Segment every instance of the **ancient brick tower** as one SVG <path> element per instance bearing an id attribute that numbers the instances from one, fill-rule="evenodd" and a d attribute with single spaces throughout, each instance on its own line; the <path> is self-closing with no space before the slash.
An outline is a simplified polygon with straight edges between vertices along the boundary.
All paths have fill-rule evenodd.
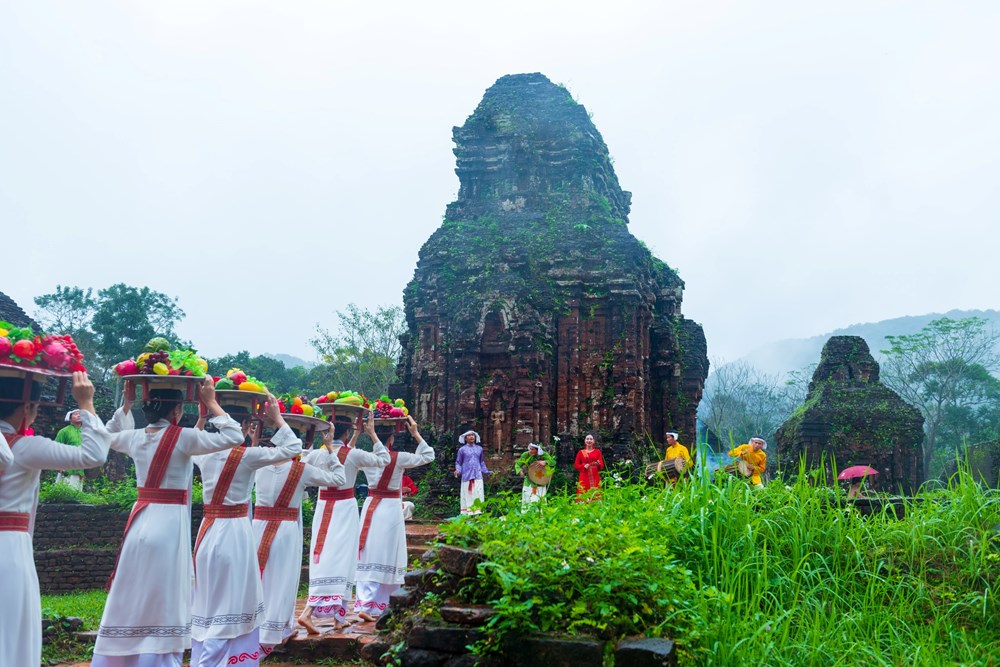
<path id="1" fill-rule="evenodd" d="M 627 230 L 631 195 L 620 188 L 605 143 L 583 107 L 564 89 L 538 73 L 506 76 L 494 83 L 465 125 L 453 131 L 460 189 L 457 200 L 448 206 L 443 223 L 421 249 L 415 273 L 403 296 L 409 333 L 404 334 L 400 376 L 413 411 L 421 424 L 430 424 L 439 436 L 471 427 L 482 433 L 486 451 L 521 449 L 530 441 L 550 442 L 552 435 L 571 440 L 594 428 L 612 443 L 626 443 L 652 432 L 658 442 L 667 426 L 682 433 L 687 442 L 694 441 L 696 409 L 708 368 L 704 335 L 700 325 L 681 317 L 683 282 L 673 270 L 655 256 Z"/>
<path id="2" fill-rule="evenodd" d="M 819 468 L 822 461 L 827 470 L 829 483 L 833 481 L 831 459 L 835 457 L 838 469 L 856 465 L 868 465 L 879 471 L 877 482 L 879 489 L 912 493 L 923 480 L 923 418 L 917 409 L 904 402 L 896 393 L 879 381 L 879 367 L 863 338 L 856 336 L 833 336 L 824 346 L 819 364 L 812 377 L 806 402 L 775 432 L 781 468 L 792 476 L 798 471 L 800 459 L 804 458 L 808 469 Z"/>

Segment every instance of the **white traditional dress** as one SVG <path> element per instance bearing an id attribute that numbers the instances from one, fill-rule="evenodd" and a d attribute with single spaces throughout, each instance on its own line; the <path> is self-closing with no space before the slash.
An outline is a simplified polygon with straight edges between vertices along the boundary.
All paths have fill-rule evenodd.
<path id="1" fill-rule="evenodd" d="M 322 449 L 323 454 L 312 457 L 309 464 L 299 461 L 289 461 L 259 469 L 256 474 L 253 528 L 264 596 L 264 615 L 260 630 L 260 643 L 265 655 L 295 631 L 295 608 L 302 564 L 303 530 L 301 519 L 301 506 L 304 489 L 310 486 L 339 486 L 345 482 L 343 465 L 328 449 Z"/>
<path id="2" fill-rule="evenodd" d="M 361 512 L 362 521 L 357 572 L 357 592 L 354 612 L 365 612 L 374 617 L 382 614 L 388 605 L 389 595 L 403 583 L 407 562 L 405 524 L 401 499 L 401 481 L 407 470 L 428 464 L 434 460 L 434 450 L 422 439 L 414 453 L 392 451 L 390 463 L 384 467 L 366 467 L 362 469 L 368 479 L 369 493 Z"/>
<path id="3" fill-rule="evenodd" d="M 192 457 L 229 449 L 243 442 L 242 430 L 237 422 L 224 415 L 210 419 L 219 432 L 210 433 L 190 428 L 178 428 L 161 419 L 148 427 L 158 429 L 148 434 L 145 429 L 122 431 L 113 436 L 110 447 L 134 459 L 139 496 L 127 525 L 94 649 L 92 667 L 180 667 L 184 650 L 191 647 L 191 587 L 192 581 L 190 492 L 193 474 Z M 127 425 L 131 417 L 116 413 L 116 417 Z M 175 438 L 173 448 L 166 446 Z"/>
<path id="4" fill-rule="evenodd" d="M 238 664 L 250 667 L 257 665 L 262 655 L 258 630 L 263 618 L 263 593 L 256 547 L 248 511 L 255 474 L 259 469 L 293 458 L 301 452 L 301 443 L 286 423 L 270 438 L 275 447 L 249 447 L 195 457 L 194 461 L 202 473 L 205 504 L 205 513 L 195 546 L 195 582 L 192 606 L 192 667 L 215 667 L 219 665 Z"/>
<path id="5" fill-rule="evenodd" d="M 42 470 L 86 469 L 102 465 L 106 459 L 110 437 L 100 420 L 86 411 L 82 411 L 82 443 L 80 447 L 61 444 L 40 436 L 17 436 L 12 425 L 0 419 L 0 433 L 14 444 L 8 451 L 12 456 L 0 478 L 0 570 L 3 574 L 0 578 L 0 665 L 35 667 L 41 663 L 41 614 L 39 585 L 33 557 L 32 532 L 37 504 L 40 474 Z"/>
<path id="6" fill-rule="evenodd" d="M 321 490 L 313 520 L 309 574 L 310 578 L 308 604 L 317 618 L 333 618 L 341 622 L 345 620 L 355 581 L 360 527 L 358 507 L 353 493 L 358 470 L 364 467 L 381 467 L 389 463 L 390 453 L 377 439 L 371 453 L 349 447 L 340 441 L 333 441 L 333 453 L 345 466 L 345 482 L 341 485 Z M 322 450 L 312 450 L 305 461 L 311 464 L 313 459 L 325 455 Z"/>
<path id="7" fill-rule="evenodd" d="M 0 470 L 5 470 L 13 461 L 13 454 L 5 437 L 0 432 Z"/>

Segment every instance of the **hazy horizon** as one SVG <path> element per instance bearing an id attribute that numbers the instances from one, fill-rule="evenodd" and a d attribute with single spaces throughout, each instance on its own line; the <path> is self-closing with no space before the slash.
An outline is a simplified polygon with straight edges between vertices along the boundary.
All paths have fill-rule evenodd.
<path id="1" fill-rule="evenodd" d="M 0 289 L 32 314 L 33 298 L 62 284 L 99 288 L 121 281 L 175 295 L 187 314 L 177 331 L 210 357 L 245 350 L 316 358 L 308 344 L 315 324 L 334 328 L 336 311 L 353 302 L 365 306 L 400 304 L 422 244 L 438 226 L 457 189 L 451 137 L 497 77 L 535 70 L 566 86 L 588 110 L 610 149 L 621 185 L 634 196 L 629 230 L 686 280 L 683 315 L 705 325 L 710 357 L 736 359 L 771 341 L 814 336 L 856 323 L 934 312 L 996 308 L 1000 266 L 993 258 L 1000 179 L 1000 93 L 995 75 L 1000 47 L 992 34 L 1000 7 L 984 2 L 945 6 L 882 1 L 813 5 L 786 0 L 768 3 L 621 2 L 612 9 L 605 3 L 506 3 L 504 10 L 450 1 L 430 5 L 234 2 L 55 3 L 45 0 L 0 6 L 0 86 L 9 96 L 0 113 L 0 217 L 8 230 L 7 279 Z M 251 309 L 233 293 L 250 288 L 260 302 Z M 246 318 L 260 318 L 266 326 L 244 326 Z"/>

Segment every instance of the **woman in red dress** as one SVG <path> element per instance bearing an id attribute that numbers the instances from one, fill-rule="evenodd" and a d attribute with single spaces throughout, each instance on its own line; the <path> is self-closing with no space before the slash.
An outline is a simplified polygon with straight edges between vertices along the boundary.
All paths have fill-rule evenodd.
<path id="1" fill-rule="evenodd" d="M 600 480 L 600 471 L 606 467 L 601 451 L 596 448 L 597 436 L 593 433 L 589 433 L 585 439 L 584 448 L 578 451 L 575 461 L 574 466 L 579 472 L 577 495 L 587 494 L 592 489 L 597 489 L 591 495 L 599 498 Z"/>

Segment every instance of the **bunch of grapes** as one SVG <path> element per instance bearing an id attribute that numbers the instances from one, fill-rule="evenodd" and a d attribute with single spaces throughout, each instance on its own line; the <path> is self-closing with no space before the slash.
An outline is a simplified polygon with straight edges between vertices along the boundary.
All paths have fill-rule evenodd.
<path id="1" fill-rule="evenodd" d="M 169 367 L 170 365 L 169 358 L 169 353 L 165 351 L 150 352 L 144 361 L 140 374 L 154 374 L 153 366 L 157 363 L 163 363 Z"/>

